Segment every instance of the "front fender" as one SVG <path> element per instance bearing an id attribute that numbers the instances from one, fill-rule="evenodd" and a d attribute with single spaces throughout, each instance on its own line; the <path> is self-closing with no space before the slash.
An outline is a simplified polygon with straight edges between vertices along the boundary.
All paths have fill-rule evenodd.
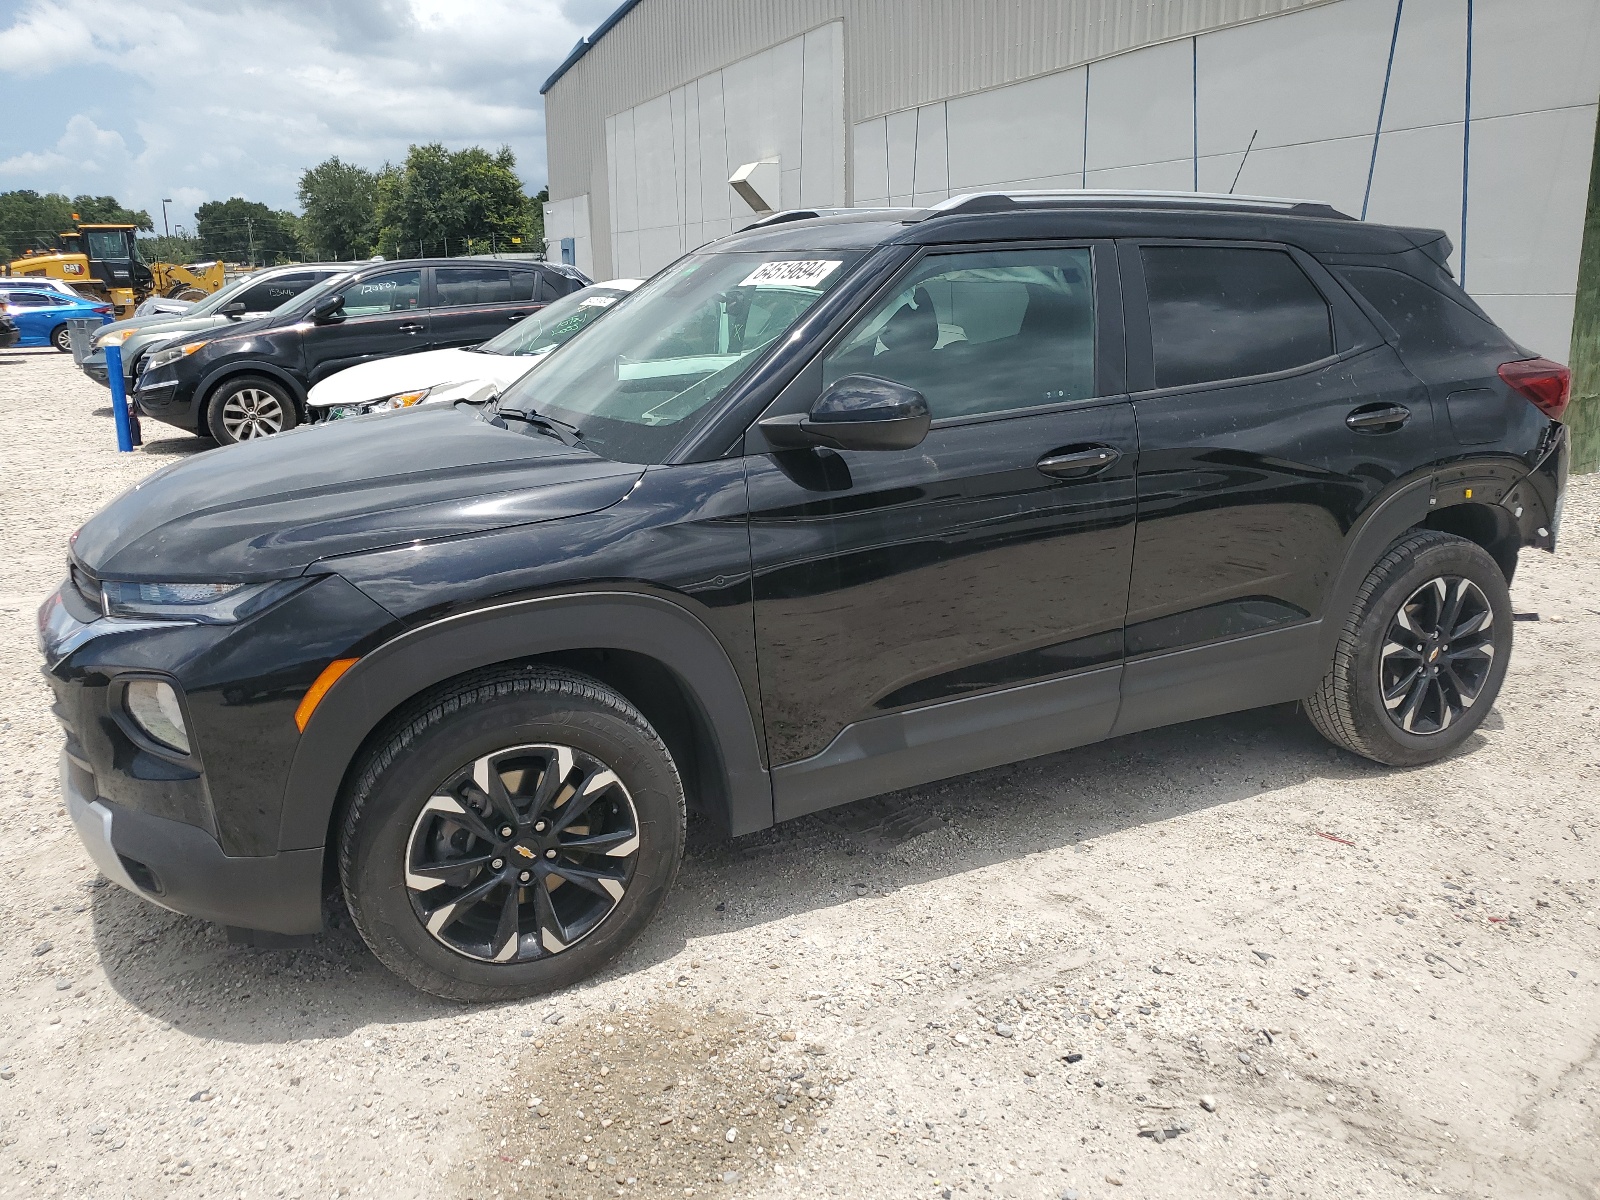
<path id="1" fill-rule="evenodd" d="M 349 769 L 359 752 L 392 712 L 426 689 L 473 669 L 573 650 L 617 650 L 650 657 L 671 672 L 710 733 L 716 764 L 727 787 L 727 825 L 736 836 L 773 824 L 772 787 L 762 760 L 756 724 L 730 657 L 709 629 L 691 613 L 667 600 L 634 593 L 609 592 L 552 596 L 498 605 L 441 619 L 406 632 L 369 653 L 335 683 L 308 722 L 291 764 L 279 841 L 284 850 L 317 847 L 325 844 L 330 817 Z"/>
<path id="2" fill-rule="evenodd" d="M 306 389 L 294 375 L 279 365 L 246 358 L 228 360 L 211 367 L 196 386 L 192 402 L 194 416 L 197 422 L 203 421 L 204 409 L 209 397 L 217 385 L 229 378 L 241 375 L 260 375 L 268 377 L 286 386 L 301 410 L 305 407 Z"/>

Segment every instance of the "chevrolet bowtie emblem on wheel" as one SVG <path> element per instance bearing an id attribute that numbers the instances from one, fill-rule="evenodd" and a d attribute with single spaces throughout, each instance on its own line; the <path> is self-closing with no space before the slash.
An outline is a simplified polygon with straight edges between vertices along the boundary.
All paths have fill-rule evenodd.
<path id="1" fill-rule="evenodd" d="M 535 852 L 524 846 L 519 845 L 514 848 L 516 853 L 530 860 L 537 857 Z"/>

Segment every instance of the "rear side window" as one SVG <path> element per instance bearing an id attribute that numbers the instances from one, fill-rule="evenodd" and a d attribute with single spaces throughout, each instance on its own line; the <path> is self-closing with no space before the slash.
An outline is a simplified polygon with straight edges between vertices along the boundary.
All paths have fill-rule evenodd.
<path id="1" fill-rule="evenodd" d="M 1497 327 L 1442 291 L 1405 273 L 1387 268 L 1346 266 L 1337 269 L 1383 317 L 1399 336 L 1402 351 L 1427 354 L 1474 350 L 1500 352 L 1510 349 L 1509 339 Z"/>
<path id="2" fill-rule="evenodd" d="M 531 272 L 489 267 L 441 267 L 435 269 L 435 284 L 438 308 L 529 301 L 534 299 L 535 275 Z"/>
<path id="3" fill-rule="evenodd" d="M 1141 249 L 1150 311 L 1155 387 L 1170 387 L 1265 374 L 1295 368 L 1329 356 L 1334 352 L 1331 312 L 1324 297 L 1287 252 L 1268 249 L 1176 246 Z"/>

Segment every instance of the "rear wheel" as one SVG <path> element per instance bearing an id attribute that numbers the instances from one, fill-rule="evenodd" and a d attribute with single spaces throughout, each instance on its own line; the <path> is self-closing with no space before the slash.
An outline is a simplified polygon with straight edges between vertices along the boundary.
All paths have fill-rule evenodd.
<path id="1" fill-rule="evenodd" d="M 261 376 L 242 376 L 222 382 L 214 392 L 208 407 L 207 424 L 213 437 L 221 446 L 268 436 L 293 429 L 298 422 L 298 412 L 293 398 L 282 384 Z"/>
<path id="2" fill-rule="evenodd" d="M 1418 765 L 1439 759 L 1466 739 L 1484 719 L 1493 704 L 1507 668 L 1513 638 L 1509 590 L 1500 568 L 1481 547 L 1460 537 L 1428 530 L 1408 537 L 1392 547 L 1365 580 L 1341 634 L 1332 669 L 1305 704 L 1313 724 L 1330 742 L 1388 765 Z"/>
<path id="3" fill-rule="evenodd" d="M 50 344 L 61 353 L 71 353 L 71 336 L 69 327 L 64 323 L 54 328 L 50 335 Z"/>
<path id="4" fill-rule="evenodd" d="M 339 839 L 341 881 L 356 926 L 378 959 L 421 990 L 459 1000 L 504 1000 L 564 987 L 591 974 L 623 949 L 650 922 L 675 878 L 684 842 L 685 800 L 671 755 L 644 717 L 624 697 L 590 677 L 545 667 L 480 672 L 419 701 L 360 769 Z"/>

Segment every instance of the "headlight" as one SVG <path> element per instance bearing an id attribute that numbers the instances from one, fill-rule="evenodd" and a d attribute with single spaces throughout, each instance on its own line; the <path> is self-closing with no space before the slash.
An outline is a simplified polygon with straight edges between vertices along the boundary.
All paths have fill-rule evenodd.
<path id="1" fill-rule="evenodd" d="M 191 749 L 181 706 L 174 688 L 163 680 L 139 679 L 128 682 L 125 689 L 123 703 L 128 716 L 146 734 L 157 742 L 186 755 Z"/>
<path id="2" fill-rule="evenodd" d="M 395 394 L 364 406 L 366 411 L 383 411 L 414 406 L 424 400 L 434 391 L 452 385 L 437 385 L 433 387 Z"/>
<path id="3" fill-rule="evenodd" d="M 132 334 L 133 330 L 122 330 L 92 339 L 91 345 L 95 348 L 111 346 L 121 346 Z"/>
<path id="4" fill-rule="evenodd" d="M 228 583 L 143 583 L 103 581 L 101 585 L 103 610 L 106 616 L 128 618 L 174 618 L 212 624 L 233 623 L 265 607 L 304 585 L 304 579 L 289 579 L 250 584 Z"/>
<path id="5" fill-rule="evenodd" d="M 204 346 L 206 342 L 194 342 L 161 350 L 152 355 L 148 361 L 147 369 L 157 369 L 178 361 L 196 352 Z"/>

